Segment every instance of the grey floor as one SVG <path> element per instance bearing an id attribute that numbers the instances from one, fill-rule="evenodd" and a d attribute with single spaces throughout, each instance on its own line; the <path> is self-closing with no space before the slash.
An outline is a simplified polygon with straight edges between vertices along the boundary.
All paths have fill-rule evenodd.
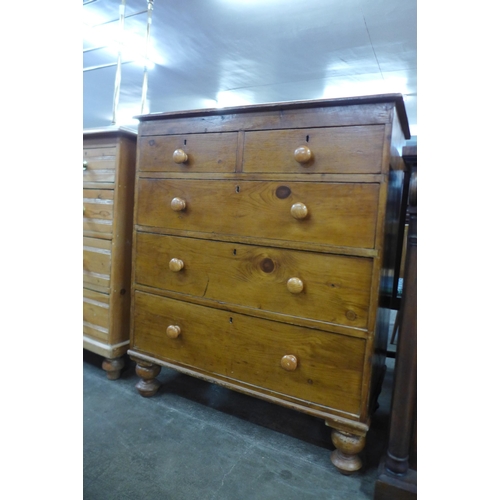
<path id="1" fill-rule="evenodd" d="M 394 359 L 387 358 L 387 371 L 379 401 L 380 406 L 374 415 L 363 454 L 364 468 L 353 476 L 345 477 L 335 470 L 329 459 L 333 447 L 329 430 L 322 420 L 240 394 L 163 367 L 158 378 L 163 385 L 152 399 L 139 396 L 134 386 L 138 379 L 131 361 L 124 370 L 120 379 L 110 382 L 100 367 L 103 358 L 84 350 L 83 375 L 83 464 L 84 500 L 166 499 L 171 500 L 259 500 L 284 499 L 289 500 L 326 499 L 345 500 L 372 499 L 380 461 L 387 439 Z"/>

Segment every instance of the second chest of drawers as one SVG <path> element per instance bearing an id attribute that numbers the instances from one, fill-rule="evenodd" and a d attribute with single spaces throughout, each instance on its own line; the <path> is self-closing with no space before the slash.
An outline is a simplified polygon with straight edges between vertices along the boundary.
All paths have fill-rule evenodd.
<path id="1" fill-rule="evenodd" d="M 133 204 L 136 151 L 136 133 L 120 128 L 85 129 L 83 136 L 83 348 L 104 357 L 102 365 L 109 379 L 117 379 L 124 364 L 123 358 L 129 346 L 130 326 L 130 297 Z"/>

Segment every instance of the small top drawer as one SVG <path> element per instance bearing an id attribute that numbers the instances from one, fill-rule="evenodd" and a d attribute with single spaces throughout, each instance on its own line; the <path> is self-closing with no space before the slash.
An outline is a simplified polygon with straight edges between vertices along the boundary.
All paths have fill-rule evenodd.
<path id="1" fill-rule="evenodd" d="M 245 133 L 244 160 L 243 171 L 255 173 L 273 172 L 288 173 L 334 173 L 373 174 L 381 172 L 382 164 L 382 155 L 384 140 L 384 126 L 380 125 L 372 126 L 358 126 L 262 131 L 251 131 Z"/>
<path id="2" fill-rule="evenodd" d="M 139 171 L 167 172 L 214 172 L 218 173 L 235 171 L 237 150 L 237 132 L 226 133 L 189 134 L 151 137 L 142 137 L 139 141 Z"/>
<path id="3" fill-rule="evenodd" d="M 102 147 L 100 148 L 84 148 L 83 153 L 83 182 L 101 182 L 112 183 L 115 181 L 116 159 L 116 147 Z"/>

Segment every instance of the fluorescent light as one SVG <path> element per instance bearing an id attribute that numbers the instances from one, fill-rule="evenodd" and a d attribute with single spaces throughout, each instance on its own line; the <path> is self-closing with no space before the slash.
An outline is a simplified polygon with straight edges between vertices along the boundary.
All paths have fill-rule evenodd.
<path id="1" fill-rule="evenodd" d="M 142 66 L 146 66 L 150 69 L 154 68 L 155 64 L 165 64 L 166 61 L 157 53 L 151 45 L 146 46 L 146 26 L 144 36 L 125 29 L 121 34 L 117 23 L 101 24 L 94 27 L 84 23 L 83 28 L 83 39 L 89 48 L 98 47 L 110 54 L 116 57 L 120 48 L 120 38 L 122 38 L 121 50 L 123 61 L 129 61 Z"/>
<path id="2" fill-rule="evenodd" d="M 345 80 L 339 79 L 338 82 L 331 83 L 324 88 L 323 94 L 323 98 L 348 97 L 364 95 L 371 95 L 391 93 L 399 93 L 404 94 L 408 93 L 407 82 L 407 78 L 391 78 L 383 79 L 379 77 L 378 79 L 356 80 Z"/>
<path id="3" fill-rule="evenodd" d="M 225 107 L 238 106 L 251 105 L 254 101 L 253 97 L 253 92 L 246 90 L 241 89 L 236 91 L 234 90 L 218 91 L 216 98 L 216 107 L 220 108 Z"/>
<path id="4" fill-rule="evenodd" d="M 140 106 L 128 107 L 119 106 L 117 110 L 115 115 L 116 119 L 115 126 L 121 126 L 136 127 L 140 121 L 132 117 L 140 114 Z"/>

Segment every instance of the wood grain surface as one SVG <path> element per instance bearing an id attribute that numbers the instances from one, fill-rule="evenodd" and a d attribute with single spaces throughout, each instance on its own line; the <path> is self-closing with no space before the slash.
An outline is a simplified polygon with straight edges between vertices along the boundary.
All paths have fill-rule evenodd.
<path id="1" fill-rule="evenodd" d="M 139 143 L 140 158 L 139 167 L 140 171 L 190 172 L 234 172 L 236 163 L 237 143 L 237 133 L 191 134 L 140 138 Z M 187 162 L 179 164 L 174 161 L 173 152 L 181 148 L 188 156 Z"/>
<path id="2" fill-rule="evenodd" d="M 137 233 L 136 240 L 135 282 L 140 284 L 227 303 L 234 303 L 254 308 L 361 328 L 366 327 L 370 296 L 369 291 L 372 272 L 372 259 L 332 255 L 273 248 L 142 233 Z M 305 287 L 300 293 L 290 293 L 286 283 L 292 277 L 300 277 Z M 170 259 L 181 259 L 184 267 L 176 273 L 169 268 Z"/>
<path id="3" fill-rule="evenodd" d="M 173 180 L 139 178 L 136 214 L 136 223 L 145 226 L 176 229 L 180 230 L 251 236 L 258 238 L 268 238 L 352 247 L 373 248 L 374 243 L 379 191 L 379 184 L 283 182 L 233 181 L 206 181 L 177 179 Z M 292 205 L 299 202 L 308 207 L 308 216 L 302 220 L 295 219 L 290 212 Z M 172 199 L 177 197 L 186 201 L 186 209 L 180 212 L 173 211 L 170 206 Z"/>
<path id="4" fill-rule="evenodd" d="M 208 372 L 268 389 L 306 401 L 325 406 L 330 406 L 352 413 L 359 413 L 362 372 L 365 344 L 363 340 L 302 328 L 191 304 L 143 293 L 136 291 L 133 346 L 142 352 L 153 354 L 161 359 L 173 361 Z M 298 367 L 292 372 L 284 370 L 281 366 L 281 360 L 284 355 L 294 355 L 298 361 Z M 167 337 L 166 330 L 169 325 L 178 325 L 183 333 L 174 339 Z"/>
<path id="5" fill-rule="evenodd" d="M 384 125 L 370 126 L 336 127 L 246 132 L 243 159 L 243 172 L 317 173 L 377 173 L 381 171 L 382 163 L 382 150 L 384 130 Z M 294 153 L 297 148 L 306 146 L 311 150 L 312 158 L 303 164 L 296 161 Z"/>

